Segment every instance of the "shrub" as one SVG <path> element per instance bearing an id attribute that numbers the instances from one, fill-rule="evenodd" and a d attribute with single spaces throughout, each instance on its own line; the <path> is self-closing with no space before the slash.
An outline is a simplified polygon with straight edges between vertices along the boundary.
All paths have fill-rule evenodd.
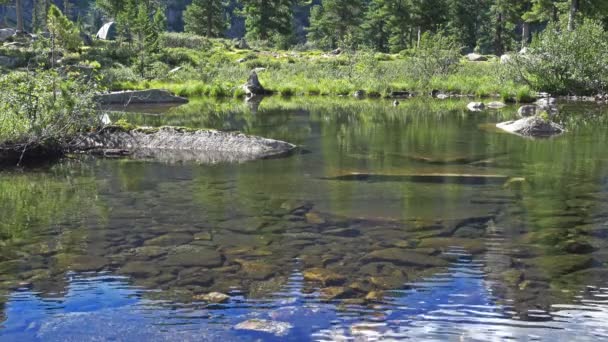
<path id="1" fill-rule="evenodd" d="M 516 56 L 513 65 L 517 68 L 520 75 L 535 89 L 558 94 L 589 94 L 604 91 L 608 86 L 608 34 L 600 22 L 586 20 L 573 31 L 569 31 L 565 28 L 552 24 L 534 39 L 527 55 Z"/>
<path id="2" fill-rule="evenodd" d="M 60 141 L 74 133 L 84 130 L 97 125 L 99 120 L 92 98 L 96 89 L 93 85 L 80 79 L 74 79 L 60 78 L 54 71 L 37 71 L 33 72 L 14 72 L 0 77 L 0 111 L 2 115 L 0 119 L 0 141 L 18 143 L 41 143 L 48 140 Z"/>
<path id="3" fill-rule="evenodd" d="M 159 40 L 161 48 L 184 48 L 200 50 L 204 50 L 210 48 L 211 44 L 208 39 L 204 37 L 189 33 L 165 32 L 160 35 L 160 40 Z"/>
<path id="4" fill-rule="evenodd" d="M 408 66 L 407 73 L 410 77 L 423 85 L 427 84 L 433 77 L 440 76 L 445 76 L 455 71 L 458 65 L 460 58 L 460 52 L 461 48 L 454 37 L 448 36 L 441 32 L 434 34 L 426 32 L 421 37 L 419 46 L 405 53 L 410 56 Z"/>

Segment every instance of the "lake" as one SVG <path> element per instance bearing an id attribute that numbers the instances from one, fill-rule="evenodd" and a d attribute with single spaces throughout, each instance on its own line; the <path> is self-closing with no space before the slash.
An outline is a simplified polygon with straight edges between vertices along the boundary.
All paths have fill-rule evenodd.
<path id="1" fill-rule="evenodd" d="M 496 111 L 468 112 L 464 101 L 408 100 L 394 108 L 390 101 L 317 98 L 273 98 L 257 103 L 196 99 L 183 107 L 133 108 L 110 116 L 115 120 L 124 117 L 135 124 L 155 126 L 168 125 L 231 130 L 287 141 L 301 146 L 295 156 L 236 164 L 174 164 L 125 159 L 102 159 L 74 156 L 42 169 L 0 172 L 0 341 L 74 341 L 97 340 L 130 341 L 275 341 L 476 340 L 595 341 L 608 338 L 608 152 L 607 107 L 576 103 L 560 104 L 560 117 L 569 132 L 553 139 L 533 140 L 495 131 L 492 124 L 516 117 L 516 106 Z M 213 292 L 227 294 L 230 299 L 210 300 L 204 295 Z"/>

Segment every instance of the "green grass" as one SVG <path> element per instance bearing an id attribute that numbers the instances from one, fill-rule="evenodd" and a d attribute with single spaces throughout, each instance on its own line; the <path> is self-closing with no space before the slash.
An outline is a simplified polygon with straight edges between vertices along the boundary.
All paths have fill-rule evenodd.
<path id="1" fill-rule="evenodd" d="M 182 70 L 169 74 L 160 72 L 156 75 L 151 75 L 152 81 L 133 79 L 133 73 L 116 72 L 109 85 L 112 90 L 163 88 L 181 96 L 192 97 L 208 96 L 216 98 L 229 97 L 240 97 L 244 95 L 240 85 L 245 83 L 251 70 L 259 68 L 258 75 L 262 84 L 274 93 L 284 97 L 299 96 L 348 96 L 361 89 L 372 97 L 388 96 L 392 91 L 408 91 L 420 94 L 427 94 L 436 89 L 444 92 L 481 97 L 499 97 L 505 100 L 525 102 L 532 98 L 532 90 L 523 85 L 501 79 L 501 64 L 497 61 L 481 63 L 461 62 L 454 71 L 446 75 L 427 77 L 416 76 L 408 56 L 381 54 L 375 53 L 370 57 L 362 53 L 349 56 L 329 56 L 320 51 L 297 52 L 293 51 L 262 51 L 240 50 L 229 47 L 226 42 L 210 40 L 208 50 L 199 50 L 180 47 L 163 49 L 159 63 L 166 63 L 166 71 L 181 65 Z M 179 46 L 187 46 L 189 37 Z"/>

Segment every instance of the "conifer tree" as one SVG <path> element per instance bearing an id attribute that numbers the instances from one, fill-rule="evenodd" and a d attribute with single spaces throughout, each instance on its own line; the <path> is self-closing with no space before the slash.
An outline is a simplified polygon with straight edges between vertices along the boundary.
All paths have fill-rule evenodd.
<path id="1" fill-rule="evenodd" d="M 193 0 L 192 4 L 189 5 L 183 13 L 183 17 L 185 24 L 185 31 L 205 36 L 209 38 L 214 37 L 221 37 L 228 26 L 225 8 L 226 4 L 225 0 Z"/>
<path id="2" fill-rule="evenodd" d="M 292 6 L 295 3 L 291 0 L 241 0 L 242 6 L 242 10 L 238 13 L 245 18 L 245 23 L 247 35 L 250 39 L 267 41 L 276 36 L 290 36 L 293 32 L 293 17 Z"/>

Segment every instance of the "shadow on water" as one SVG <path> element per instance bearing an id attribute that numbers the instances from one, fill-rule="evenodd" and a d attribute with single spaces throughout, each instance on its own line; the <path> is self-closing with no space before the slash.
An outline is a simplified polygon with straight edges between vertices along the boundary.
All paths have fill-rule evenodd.
<path id="1" fill-rule="evenodd" d="M 514 116 L 513 107 L 500 112 L 468 113 L 463 102 L 407 102 L 396 108 L 382 101 L 282 100 L 271 98 L 262 101 L 254 115 L 245 103 L 197 100 L 157 116 L 126 114 L 136 124 L 188 126 L 236 130 L 297 143 L 310 153 L 237 165 L 210 165 L 147 163 L 131 160 L 70 160 L 42 172 L 0 173 L 0 300 L 2 307 L 0 337 L 10 340 L 42 340 L 131 339 L 236 340 L 335 340 L 343 338 L 497 339 L 537 337 L 542 340 L 591 340 L 608 337 L 604 326 L 608 255 L 608 159 L 603 150 L 608 138 L 598 121 L 581 122 L 559 139 L 532 141 L 478 129 L 482 125 Z M 563 112 L 603 119 L 602 108 L 564 107 Z M 230 294 L 228 303 L 206 304 L 200 296 L 214 291 Z"/>

